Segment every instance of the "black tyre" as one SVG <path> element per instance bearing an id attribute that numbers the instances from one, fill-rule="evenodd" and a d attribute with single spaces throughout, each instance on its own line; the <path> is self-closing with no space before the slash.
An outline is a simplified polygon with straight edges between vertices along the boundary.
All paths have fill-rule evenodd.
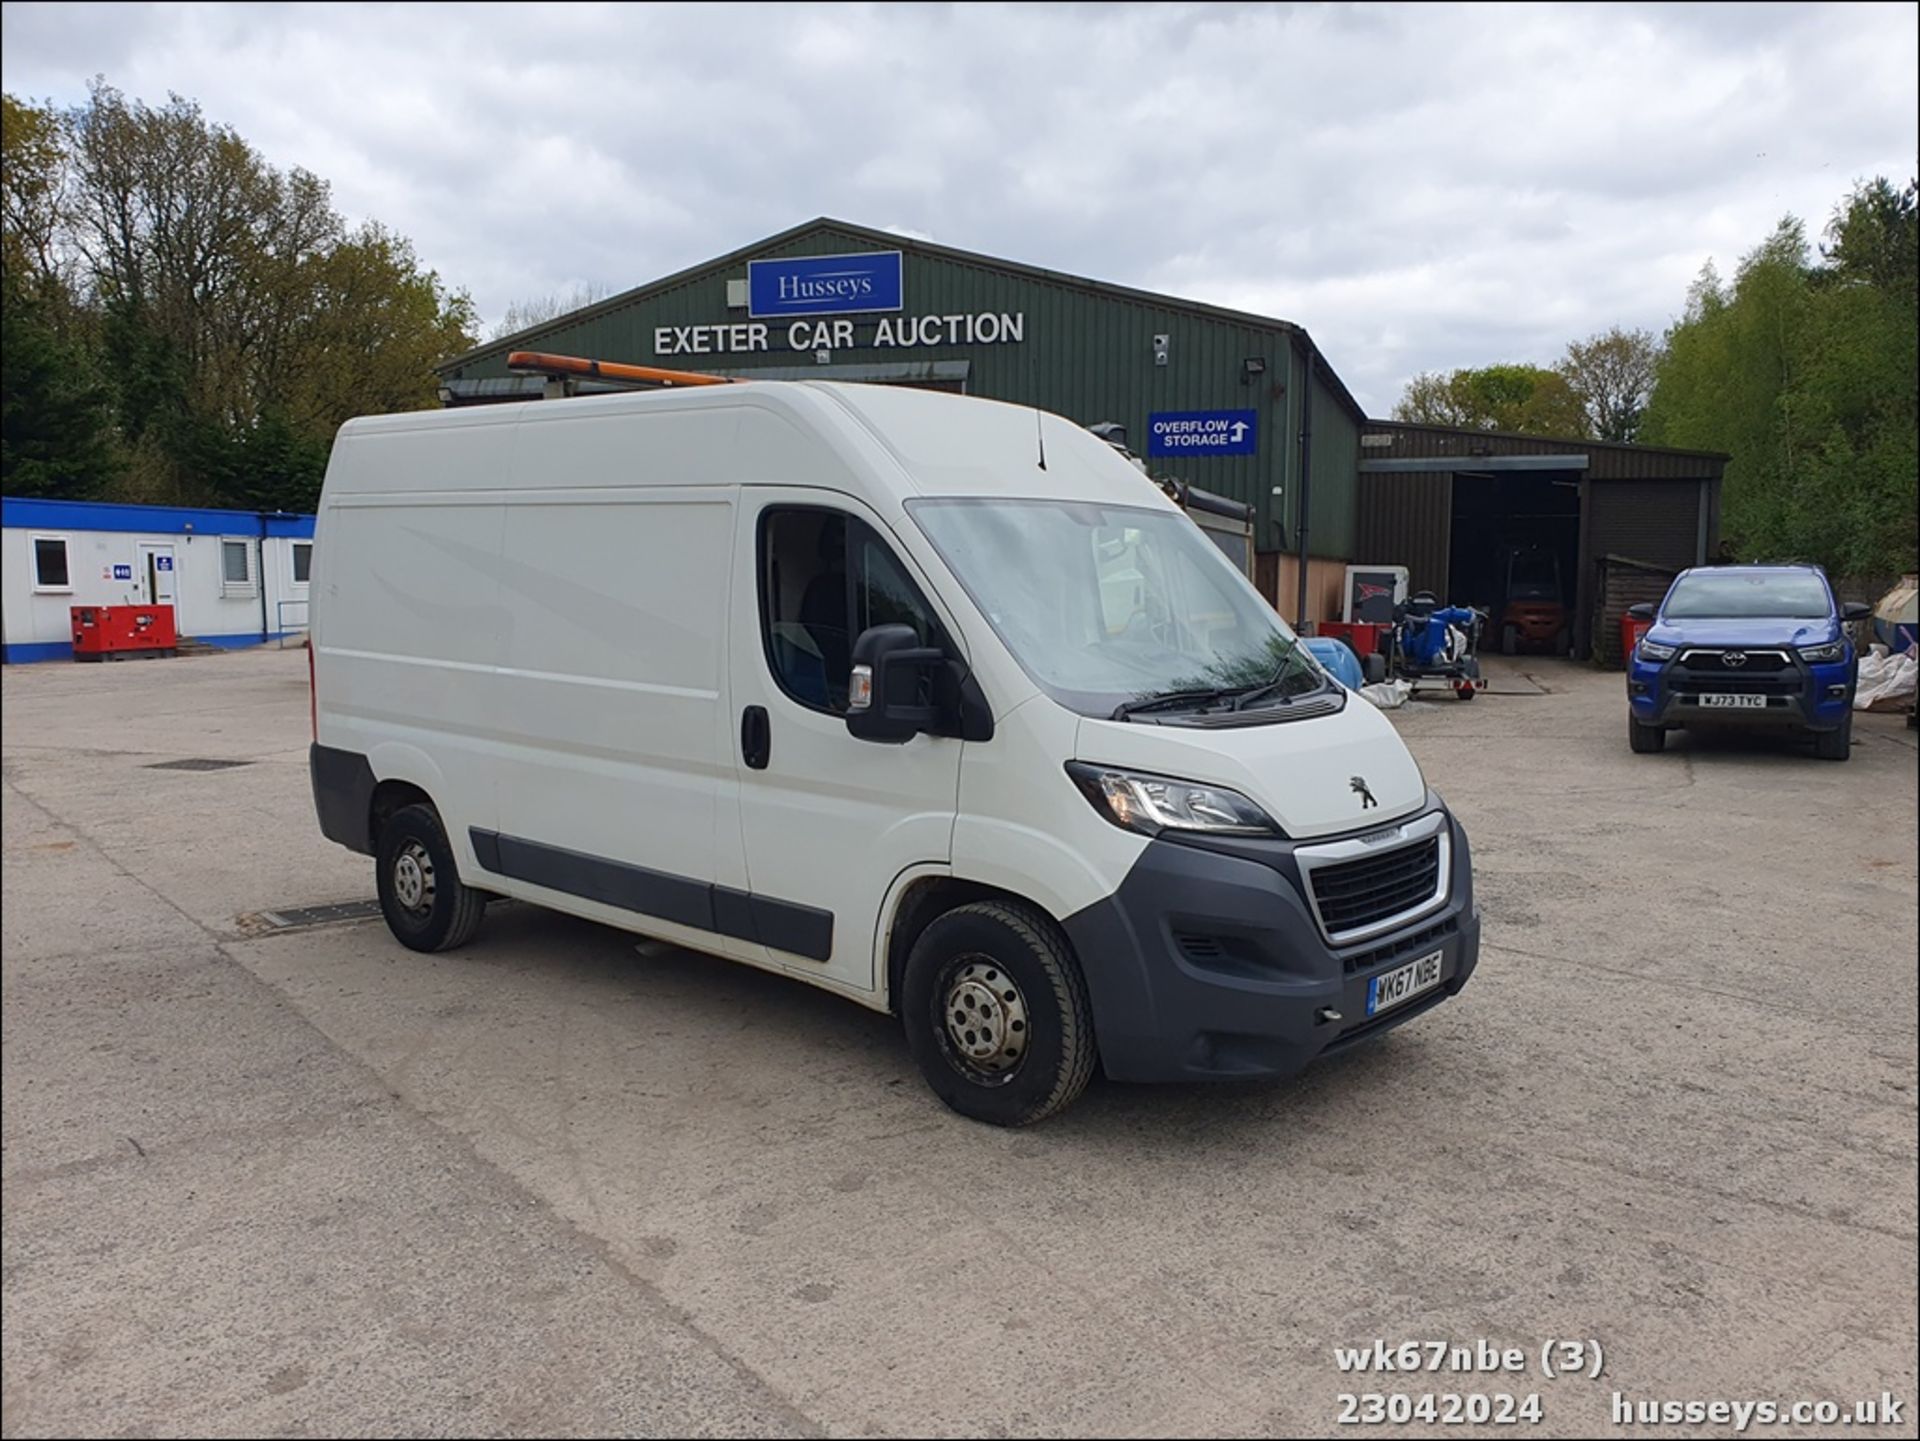
<path id="1" fill-rule="evenodd" d="M 1065 937 L 1049 918 L 1029 907 L 1014 902 L 984 901 L 962 906 L 934 920 L 916 941 L 905 968 L 901 1012 L 910 1047 L 930 1087 L 953 1111 L 990 1124 L 1013 1127 L 1040 1121 L 1069 1105 L 1088 1084 L 1097 1056 L 1085 981 Z"/>
<path id="2" fill-rule="evenodd" d="M 1457 699 L 1464 701 L 1470 701 L 1474 699 L 1478 689 L 1472 681 L 1462 681 L 1457 683 L 1455 688 Z"/>
<path id="3" fill-rule="evenodd" d="M 1387 679 L 1387 661 L 1384 655 L 1376 651 L 1366 656 L 1364 660 L 1364 673 L 1367 684 L 1381 684 Z"/>
<path id="4" fill-rule="evenodd" d="M 401 943 L 419 952 L 437 952 L 464 945 L 473 938 L 483 917 L 487 896 L 460 881 L 451 847 L 436 811 L 429 805 L 411 805 L 395 811 L 384 823 L 376 845 L 376 878 L 381 908 L 392 933 Z"/>
<path id="5" fill-rule="evenodd" d="M 1666 732 L 1662 727 L 1645 725 L 1639 722 L 1629 712 L 1628 725 L 1630 747 L 1633 753 L 1657 753 L 1665 750 Z"/>
<path id="6" fill-rule="evenodd" d="M 1816 733 L 1814 737 L 1814 752 L 1818 758 L 1831 761 L 1845 761 L 1850 758 L 1852 713 L 1850 709 L 1839 727 L 1831 731 Z"/>

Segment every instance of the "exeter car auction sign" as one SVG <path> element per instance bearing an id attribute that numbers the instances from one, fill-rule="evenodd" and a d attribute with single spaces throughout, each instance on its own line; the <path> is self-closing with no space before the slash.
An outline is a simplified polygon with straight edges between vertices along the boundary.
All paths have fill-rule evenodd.
<path id="1" fill-rule="evenodd" d="M 749 316 L 756 319 L 833 314 L 900 311 L 903 305 L 902 254 L 897 251 L 749 261 Z"/>
<path id="2" fill-rule="evenodd" d="M 653 332 L 655 358 L 788 352 L 804 354 L 856 350 L 906 350 L 957 345 L 1018 344 L 1024 341 L 1025 313 L 992 310 L 934 315 L 904 315 L 904 285 L 901 251 L 749 261 L 745 298 L 749 320 L 707 324 L 657 326 Z"/>

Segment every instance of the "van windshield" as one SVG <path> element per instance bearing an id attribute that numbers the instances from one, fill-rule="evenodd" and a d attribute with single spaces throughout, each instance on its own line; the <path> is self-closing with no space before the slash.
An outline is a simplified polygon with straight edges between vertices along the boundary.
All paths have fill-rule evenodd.
<path id="1" fill-rule="evenodd" d="M 1665 619 L 1744 618 L 1819 619 L 1833 613 L 1826 584 L 1813 573 L 1792 571 L 1692 572 L 1675 582 L 1662 608 Z"/>
<path id="2" fill-rule="evenodd" d="M 1144 705 L 1164 713 L 1278 705 L 1331 684 L 1316 662 L 1259 594 L 1192 522 L 1175 511 L 1077 502 L 967 498 L 910 500 L 909 512 L 1023 668 L 1052 698 L 1081 714 L 1104 717 Z"/>

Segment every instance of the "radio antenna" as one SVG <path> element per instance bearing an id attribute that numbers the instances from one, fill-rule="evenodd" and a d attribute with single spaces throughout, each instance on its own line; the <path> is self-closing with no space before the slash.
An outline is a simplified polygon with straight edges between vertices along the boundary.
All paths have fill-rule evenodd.
<path id="1" fill-rule="evenodd" d="M 1044 447 L 1044 438 L 1042 412 L 1036 407 L 1035 411 L 1036 425 L 1036 437 L 1038 449 L 1038 468 L 1045 472 L 1047 468 Z"/>

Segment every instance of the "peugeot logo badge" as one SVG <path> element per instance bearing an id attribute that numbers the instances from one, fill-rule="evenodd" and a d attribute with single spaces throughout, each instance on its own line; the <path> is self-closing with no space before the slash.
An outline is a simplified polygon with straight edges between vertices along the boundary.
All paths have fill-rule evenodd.
<path id="1" fill-rule="evenodd" d="M 1740 668 L 1746 665 L 1748 657 L 1744 651 L 1726 651 L 1723 656 L 1723 664 L 1729 668 Z"/>
<path id="2" fill-rule="evenodd" d="M 1378 806 L 1377 802 L 1370 790 L 1364 777 L 1356 776 L 1350 777 L 1350 789 L 1361 797 L 1362 810 Z"/>

